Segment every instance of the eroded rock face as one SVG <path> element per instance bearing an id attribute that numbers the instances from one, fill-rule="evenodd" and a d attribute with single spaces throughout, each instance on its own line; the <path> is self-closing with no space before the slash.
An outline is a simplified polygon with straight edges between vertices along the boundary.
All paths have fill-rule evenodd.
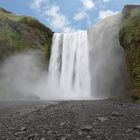
<path id="1" fill-rule="evenodd" d="M 123 48 L 124 48 L 126 57 L 126 61 L 128 70 L 129 77 L 132 84 L 132 95 L 131 93 L 132 98 L 136 99 L 136 100 L 140 99 L 140 5 L 126 5 L 123 10 L 123 19 L 122 26 L 120 32 L 120 43 Z"/>

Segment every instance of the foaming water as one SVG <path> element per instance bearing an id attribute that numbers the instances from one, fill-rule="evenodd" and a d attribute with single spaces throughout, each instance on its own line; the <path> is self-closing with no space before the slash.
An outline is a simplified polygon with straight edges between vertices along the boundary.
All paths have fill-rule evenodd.
<path id="1" fill-rule="evenodd" d="M 73 33 L 55 33 L 53 39 L 52 50 L 49 69 L 49 84 L 54 85 L 53 87 L 56 91 L 53 92 L 54 97 L 62 99 L 103 99 L 122 96 L 126 96 L 129 89 L 129 82 L 126 69 L 124 54 L 123 50 L 119 43 L 119 32 L 121 24 L 121 14 L 107 18 L 98 23 L 97 25 L 88 29 L 88 31 L 81 31 Z"/>
<path id="2" fill-rule="evenodd" d="M 119 14 L 105 19 L 100 22 L 95 26 L 88 29 L 88 37 L 89 49 L 90 65 L 91 87 L 92 87 L 91 92 L 93 97 L 101 99 L 116 97 L 128 96 L 128 92 L 130 89 L 130 87 L 127 72 L 125 62 L 124 50 L 123 49 L 120 45 L 119 40 L 119 32 L 121 25 L 121 18 L 122 18 L 121 14 Z"/>
<path id="3" fill-rule="evenodd" d="M 62 98 L 80 99 L 85 98 L 85 99 L 89 98 L 90 92 L 90 82 L 89 63 L 89 54 L 87 39 L 87 32 L 85 31 L 79 31 L 81 32 L 69 33 L 62 33 L 64 34 L 55 33 L 53 38 L 52 53 L 50 61 L 49 72 L 49 81 L 52 83 L 56 83 L 54 84 L 58 86 L 57 93 L 59 90 L 59 97 Z"/>

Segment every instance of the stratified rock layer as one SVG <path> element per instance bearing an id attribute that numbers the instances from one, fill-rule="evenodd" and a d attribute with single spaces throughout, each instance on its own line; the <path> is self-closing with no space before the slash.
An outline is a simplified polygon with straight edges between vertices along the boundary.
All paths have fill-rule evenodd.
<path id="1" fill-rule="evenodd" d="M 140 99 L 140 5 L 126 5 L 123 10 L 123 22 L 122 27 L 120 31 L 120 43 L 123 47 L 125 51 L 126 59 L 127 66 L 128 70 L 129 77 L 132 84 L 132 95 L 131 93 L 132 98 L 136 99 L 136 100 Z"/>

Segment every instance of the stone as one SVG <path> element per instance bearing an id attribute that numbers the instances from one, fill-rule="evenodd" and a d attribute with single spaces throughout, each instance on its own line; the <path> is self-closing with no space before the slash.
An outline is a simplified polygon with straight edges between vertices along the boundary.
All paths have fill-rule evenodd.
<path id="1" fill-rule="evenodd" d="M 62 122 L 61 124 L 60 122 L 60 126 L 63 126 L 67 123 Z"/>
<path id="2" fill-rule="evenodd" d="M 113 116 L 125 116 L 123 114 L 119 114 L 119 113 L 115 111 L 110 114 Z"/>
<path id="3" fill-rule="evenodd" d="M 61 140 L 67 140 L 67 137 L 62 137 Z"/>
<path id="4" fill-rule="evenodd" d="M 140 125 L 138 125 L 133 128 L 136 129 L 140 130 Z"/>
<path id="5" fill-rule="evenodd" d="M 83 128 L 82 129 L 82 130 L 87 131 L 88 131 L 92 130 L 92 126 L 88 125 Z"/>
<path id="6" fill-rule="evenodd" d="M 82 136 L 83 132 L 78 132 L 78 135 L 81 136 Z"/>
<path id="7" fill-rule="evenodd" d="M 133 130 L 131 129 L 127 129 L 126 132 L 129 133 Z"/>
<path id="8" fill-rule="evenodd" d="M 89 135 L 88 134 L 87 139 L 90 139 L 92 137 Z"/>
<path id="9" fill-rule="evenodd" d="M 15 136 L 22 135 L 26 132 L 25 131 L 22 131 L 14 133 Z"/>
<path id="10" fill-rule="evenodd" d="M 40 140 L 46 140 L 43 136 Z"/>
<path id="11" fill-rule="evenodd" d="M 22 127 L 21 126 L 20 131 L 26 131 L 27 128 L 26 127 Z"/>
<path id="12" fill-rule="evenodd" d="M 100 122 L 104 122 L 108 120 L 107 118 L 103 117 L 99 117 L 97 118 Z"/>
<path id="13" fill-rule="evenodd" d="M 28 140 L 30 140 L 35 139 L 33 138 L 39 135 L 36 133 L 32 133 L 34 134 L 30 134 L 28 137 Z"/>

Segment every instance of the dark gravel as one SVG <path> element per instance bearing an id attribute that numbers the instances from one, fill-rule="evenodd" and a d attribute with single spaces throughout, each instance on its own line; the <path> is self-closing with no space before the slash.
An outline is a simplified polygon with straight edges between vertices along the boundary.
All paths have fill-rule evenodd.
<path id="1" fill-rule="evenodd" d="M 0 140 L 140 140 L 140 106 L 136 104 L 126 103 L 121 103 L 113 101 L 109 101 L 74 101 L 60 102 L 56 104 L 56 102 L 48 102 L 44 101 L 36 102 L 0 102 Z"/>

